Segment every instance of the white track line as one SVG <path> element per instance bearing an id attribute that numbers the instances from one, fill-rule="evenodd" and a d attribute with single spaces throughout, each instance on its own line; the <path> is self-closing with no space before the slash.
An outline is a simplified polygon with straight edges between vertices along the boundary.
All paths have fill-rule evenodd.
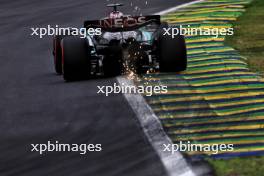
<path id="1" fill-rule="evenodd" d="M 205 0 L 198 0 L 194 1 L 187 3 L 174 7 L 170 8 L 160 12 L 154 14 L 157 15 L 165 15 L 165 14 L 173 12 L 177 10 L 188 6 L 194 4 L 204 1 Z"/>
<path id="2" fill-rule="evenodd" d="M 160 121 L 149 106 L 143 97 L 139 94 L 123 94 L 140 122 L 142 128 L 149 141 L 159 156 L 169 176 L 196 176 L 196 175 L 188 164 L 185 159 L 180 152 L 176 152 L 173 154 L 170 152 L 163 152 L 163 144 L 173 144 L 171 140 L 167 135 L 164 130 Z M 117 80 L 120 85 L 127 86 L 135 86 L 132 80 L 128 80 L 125 76 L 122 77 L 117 77 Z"/>
<path id="3" fill-rule="evenodd" d="M 180 152 L 176 152 L 173 154 L 169 152 L 163 150 L 163 144 L 174 144 L 165 132 L 159 119 L 152 110 L 147 103 L 143 97 L 139 94 L 124 94 L 124 96 L 131 107 L 137 116 L 137 117 L 140 122 L 142 128 L 149 141 L 157 153 L 161 160 L 169 176 L 198 176 L 196 174 Z M 205 0 L 197 0 L 192 2 L 184 4 L 156 13 L 156 15 L 163 15 L 177 10 L 184 7 L 197 3 L 204 1 Z M 120 85 L 129 86 L 134 86 L 133 80 L 129 80 L 124 76 L 120 76 L 122 77 L 117 77 L 117 80 Z"/>

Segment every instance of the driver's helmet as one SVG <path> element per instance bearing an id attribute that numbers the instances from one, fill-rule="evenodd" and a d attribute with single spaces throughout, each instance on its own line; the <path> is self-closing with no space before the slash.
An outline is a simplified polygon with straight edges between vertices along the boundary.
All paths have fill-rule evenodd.
<path id="1" fill-rule="evenodd" d="M 122 12 L 118 11 L 114 11 L 112 12 L 111 12 L 109 16 L 111 19 L 120 18 L 124 16 L 124 14 Z"/>

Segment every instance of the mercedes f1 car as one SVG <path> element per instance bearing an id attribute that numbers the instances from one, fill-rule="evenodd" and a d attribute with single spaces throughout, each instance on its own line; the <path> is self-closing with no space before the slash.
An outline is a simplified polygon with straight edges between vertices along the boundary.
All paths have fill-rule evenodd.
<path id="1" fill-rule="evenodd" d="M 111 4 L 107 6 L 114 8 L 108 17 L 98 20 L 89 20 L 84 22 L 84 26 L 86 29 L 95 28 L 101 28 L 101 35 L 88 35 L 84 38 L 80 38 L 79 36 L 54 36 L 53 49 L 55 69 L 58 74 L 63 74 L 64 79 L 67 81 L 71 81 L 101 76 L 110 77 L 120 75 L 125 73 L 129 70 L 139 74 L 145 73 L 150 71 L 171 72 L 177 72 L 185 70 L 187 65 L 187 61 L 186 48 L 184 36 L 179 35 L 173 38 L 170 36 L 164 34 L 163 29 L 168 27 L 167 23 L 161 22 L 160 15 L 140 16 L 133 16 L 125 15 L 116 9 L 123 4 Z"/>

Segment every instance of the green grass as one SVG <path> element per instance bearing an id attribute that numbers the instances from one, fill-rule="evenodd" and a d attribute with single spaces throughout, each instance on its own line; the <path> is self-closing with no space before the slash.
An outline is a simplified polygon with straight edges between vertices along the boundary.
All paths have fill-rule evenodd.
<path id="1" fill-rule="evenodd" d="M 264 1 L 262 0 L 255 0 L 248 6 L 247 10 L 244 15 L 242 15 L 234 25 L 234 29 L 235 33 L 234 36 L 226 38 L 226 43 L 239 51 L 241 55 L 245 56 L 248 60 L 249 67 L 250 67 L 252 71 L 258 72 L 262 74 L 264 73 Z"/>
<path id="2" fill-rule="evenodd" d="M 228 160 L 216 160 L 210 159 L 209 162 L 214 168 L 217 176 L 263 176 L 264 174 L 264 157 L 262 156 L 258 157 L 252 157 L 236 158 Z"/>
<path id="3" fill-rule="evenodd" d="M 258 72 L 264 76 L 264 0 L 254 0 L 247 8 L 246 13 L 239 18 L 237 22 L 234 23 L 234 27 L 235 35 L 226 39 L 226 44 L 238 50 L 242 56 L 244 56 L 249 60 L 247 60 L 249 67 L 251 71 Z M 218 160 L 208 159 L 209 163 L 214 167 L 217 176 L 264 176 L 264 155 L 259 157 L 246 157 L 236 158 L 228 160 Z"/>

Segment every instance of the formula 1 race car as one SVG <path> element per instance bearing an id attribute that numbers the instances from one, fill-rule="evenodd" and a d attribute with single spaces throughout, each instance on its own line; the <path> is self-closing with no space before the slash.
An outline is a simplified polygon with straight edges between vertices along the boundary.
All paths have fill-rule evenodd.
<path id="1" fill-rule="evenodd" d="M 168 28 L 168 24 L 160 21 L 160 15 L 140 16 L 133 16 L 125 15 L 119 11 L 117 11 L 117 7 L 123 4 L 111 4 L 107 7 L 113 7 L 114 9 L 107 18 L 104 18 L 100 20 L 90 20 L 84 22 L 84 26 L 87 30 L 93 28 L 99 28 L 101 31 L 100 35 L 88 35 L 84 38 L 80 38 L 79 36 L 65 35 L 60 35 L 54 36 L 53 43 L 53 49 L 55 69 L 58 74 L 63 74 L 64 79 L 67 81 L 71 81 L 90 78 L 100 76 L 110 77 L 120 75 L 128 72 L 128 70 L 140 74 L 150 71 L 171 72 L 177 72 L 185 70 L 187 66 L 187 58 L 185 41 L 184 36 L 179 35 L 172 37 L 164 34 L 163 29 Z"/>

